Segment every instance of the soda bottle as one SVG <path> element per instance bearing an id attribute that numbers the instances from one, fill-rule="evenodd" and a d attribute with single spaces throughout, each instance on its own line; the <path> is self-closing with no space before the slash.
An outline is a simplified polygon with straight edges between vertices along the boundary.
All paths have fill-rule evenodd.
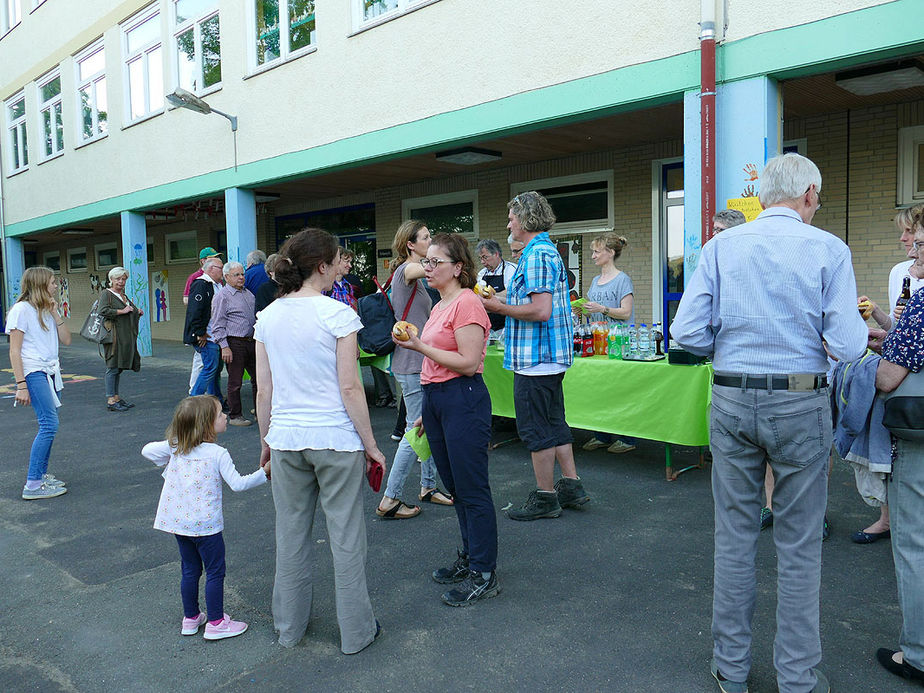
<path id="1" fill-rule="evenodd" d="M 607 331 L 604 325 L 602 323 L 594 326 L 593 337 L 594 355 L 606 355 L 607 337 Z"/>
<path id="2" fill-rule="evenodd" d="M 608 342 L 608 348 L 607 352 L 610 359 L 622 359 L 621 349 L 620 326 L 619 324 L 615 324 L 609 329 L 607 344 Z"/>
<path id="3" fill-rule="evenodd" d="M 646 324 L 642 323 L 638 329 L 638 352 L 640 357 L 646 358 L 652 355 L 651 343 L 651 337 L 650 332 Z"/>
<path id="4" fill-rule="evenodd" d="M 659 356 L 664 354 L 662 350 L 663 333 L 659 322 L 652 325 L 652 338 L 655 348 L 654 354 Z"/>
<path id="5" fill-rule="evenodd" d="M 911 280 L 910 276 L 903 277 L 902 290 L 899 297 L 896 302 L 896 306 L 905 306 L 911 298 L 910 282 Z"/>
<path id="6" fill-rule="evenodd" d="M 580 323 L 574 325 L 573 336 L 573 356 L 576 358 L 581 356 L 583 348 L 583 342 L 581 332 L 582 327 Z"/>
<path id="7" fill-rule="evenodd" d="M 582 347 L 582 357 L 586 357 L 593 356 L 594 354 L 593 335 L 591 325 L 585 325 L 583 330 Z"/>

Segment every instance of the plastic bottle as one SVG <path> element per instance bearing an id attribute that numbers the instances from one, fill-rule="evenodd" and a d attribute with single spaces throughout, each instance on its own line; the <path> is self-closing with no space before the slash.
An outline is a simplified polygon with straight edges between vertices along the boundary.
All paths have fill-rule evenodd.
<path id="1" fill-rule="evenodd" d="M 594 355 L 606 355 L 607 351 L 607 329 L 602 323 L 594 325 L 593 332 L 593 341 Z"/>
<path id="2" fill-rule="evenodd" d="M 621 347 L 622 348 L 620 331 L 621 325 L 616 324 L 611 326 L 608 336 L 607 343 L 607 354 L 610 359 L 622 359 Z"/>
<path id="3" fill-rule="evenodd" d="M 642 323 L 638 329 L 638 352 L 640 357 L 645 358 L 649 357 L 652 353 L 651 334 L 646 324 Z"/>
<path id="4" fill-rule="evenodd" d="M 638 332 L 634 323 L 629 326 L 628 341 L 628 353 L 631 358 L 637 358 L 639 354 Z"/>
<path id="5" fill-rule="evenodd" d="M 652 335 L 652 340 L 654 348 L 654 354 L 659 356 L 663 355 L 662 347 L 663 337 L 663 332 L 660 323 L 654 323 L 651 331 Z"/>
<path id="6" fill-rule="evenodd" d="M 583 341 L 581 331 L 582 325 L 578 323 L 574 325 L 573 334 L 573 357 L 577 358 L 581 356 L 583 348 Z"/>
<path id="7" fill-rule="evenodd" d="M 594 356 L 593 335 L 591 325 L 584 325 L 582 333 L 582 357 Z"/>

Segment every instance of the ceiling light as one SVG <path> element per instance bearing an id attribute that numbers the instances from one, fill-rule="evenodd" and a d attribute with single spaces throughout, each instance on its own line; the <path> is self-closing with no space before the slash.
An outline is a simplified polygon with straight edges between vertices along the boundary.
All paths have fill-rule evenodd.
<path id="1" fill-rule="evenodd" d="M 864 96 L 917 87 L 924 87 L 924 72 L 916 62 L 904 62 L 873 66 L 839 73 L 835 77 L 836 85 L 856 95 Z"/>
<path id="2" fill-rule="evenodd" d="M 278 193 L 266 192 L 255 192 L 255 202 L 260 203 L 275 202 L 282 196 Z"/>
<path id="3" fill-rule="evenodd" d="M 93 235 L 94 233 L 93 229 L 87 228 L 69 228 L 61 231 L 61 235 L 76 235 L 80 236 Z"/>
<path id="4" fill-rule="evenodd" d="M 473 165 L 501 159 L 503 154 L 499 151 L 483 149 L 472 147 L 464 147 L 464 148 L 442 151 L 435 154 L 436 159 L 441 162 L 463 165 Z"/>

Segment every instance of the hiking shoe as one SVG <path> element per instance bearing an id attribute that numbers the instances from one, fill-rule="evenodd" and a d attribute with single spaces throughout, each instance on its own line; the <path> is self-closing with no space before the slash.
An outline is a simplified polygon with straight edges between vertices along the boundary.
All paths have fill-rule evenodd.
<path id="1" fill-rule="evenodd" d="M 578 508 L 591 500 L 590 499 L 583 487 L 579 478 L 577 479 L 562 477 L 556 482 L 555 487 L 559 504 L 563 508 Z"/>
<path id="2" fill-rule="evenodd" d="M 36 489 L 30 489 L 24 488 L 22 494 L 22 499 L 27 500 L 33 500 L 58 497 L 68 492 L 66 486 L 50 486 L 46 483 L 42 483 L 40 487 Z"/>
<path id="3" fill-rule="evenodd" d="M 203 613 L 200 612 L 197 617 L 193 618 L 184 617 L 182 621 L 181 634 L 184 636 L 196 635 L 200 627 L 207 622 L 207 616 Z"/>
<path id="4" fill-rule="evenodd" d="M 469 571 L 459 586 L 441 595 L 442 601 L 451 606 L 468 606 L 481 599 L 486 599 L 496 596 L 500 591 L 495 571 L 491 572 L 490 578 L 486 580 L 479 571 Z"/>
<path id="5" fill-rule="evenodd" d="M 248 627 L 247 623 L 238 621 L 234 621 L 225 613 L 222 621 L 215 626 L 210 623 L 206 623 L 204 635 L 204 639 L 209 640 L 216 640 L 233 637 L 240 635 L 246 631 Z"/>
<path id="6" fill-rule="evenodd" d="M 615 454 L 619 454 L 628 452 L 636 449 L 635 445 L 628 444 L 622 441 L 617 439 L 607 448 L 607 452 Z"/>
<path id="7" fill-rule="evenodd" d="M 598 449 L 603 447 L 607 447 L 609 444 L 596 438 L 597 437 L 593 437 L 582 446 L 582 450 L 590 451 Z"/>
<path id="8" fill-rule="evenodd" d="M 748 689 L 747 682 L 737 682 L 731 681 L 725 678 L 718 669 L 714 657 L 711 662 L 711 672 L 713 676 L 718 684 L 719 688 L 722 693 L 748 693 Z"/>
<path id="9" fill-rule="evenodd" d="M 817 668 L 813 668 L 812 670 L 816 675 L 816 685 L 812 688 L 812 693 L 830 693 L 830 685 L 825 675 Z"/>
<path id="10" fill-rule="evenodd" d="M 767 507 L 762 507 L 760 514 L 760 529 L 763 530 L 773 525 L 773 513 L 771 509 Z"/>
<path id="11" fill-rule="evenodd" d="M 466 578 L 469 572 L 469 557 L 463 550 L 457 550 L 457 559 L 451 566 L 436 569 L 431 574 L 432 579 L 439 584 L 453 584 L 461 582 Z"/>
<path id="12" fill-rule="evenodd" d="M 62 487 L 66 485 L 66 482 L 58 479 L 52 475 L 45 473 L 47 474 L 43 474 L 41 481 L 47 486 L 52 487 Z"/>
<path id="13" fill-rule="evenodd" d="M 519 508 L 512 508 L 507 511 L 508 518 L 519 521 L 528 521 L 543 518 L 556 518 L 560 516 L 562 510 L 558 500 L 558 496 L 555 491 L 549 492 L 537 490 L 531 492 L 526 502 Z"/>

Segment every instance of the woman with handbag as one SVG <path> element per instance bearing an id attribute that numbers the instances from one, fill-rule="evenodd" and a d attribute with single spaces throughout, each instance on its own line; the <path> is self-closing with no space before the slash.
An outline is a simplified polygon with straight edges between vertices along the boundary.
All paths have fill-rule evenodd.
<path id="1" fill-rule="evenodd" d="M 110 270 L 108 276 L 110 287 L 102 291 L 98 304 L 98 312 L 101 317 L 109 321 L 112 337 L 111 342 L 104 345 L 106 368 L 105 379 L 108 411 L 124 412 L 135 406 L 122 399 L 119 394 L 120 375 L 125 370 L 140 371 L 141 359 L 137 347 L 137 342 L 139 318 L 143 315 L 143 311 L 135 306 L 125 293 L 125 286 L 129 273 L 124 267 L 119 266 Z"/>
<path id="2" fill-rule="evenodd" d="M 63 386 L 58 358 L 59 344 L 70 345 L 71 335 L 58 311 L 57 294 L 57 280 L 51 268 L 42 266 L 26 269 L 22 276 L 20 295 L 7 316 L 6 328 L 10 341 L 10 360 L 16 383 L 14 406 L 33 406 L 38 422 L 38 431 L 31 448 L 27 478 L 22 494 L 24 501 L 57 497 L 67 492 L 64 482 L 47 473 L 50 451 L 59 426 L 57 408 L 61 404 L 58 395 Z"/>

